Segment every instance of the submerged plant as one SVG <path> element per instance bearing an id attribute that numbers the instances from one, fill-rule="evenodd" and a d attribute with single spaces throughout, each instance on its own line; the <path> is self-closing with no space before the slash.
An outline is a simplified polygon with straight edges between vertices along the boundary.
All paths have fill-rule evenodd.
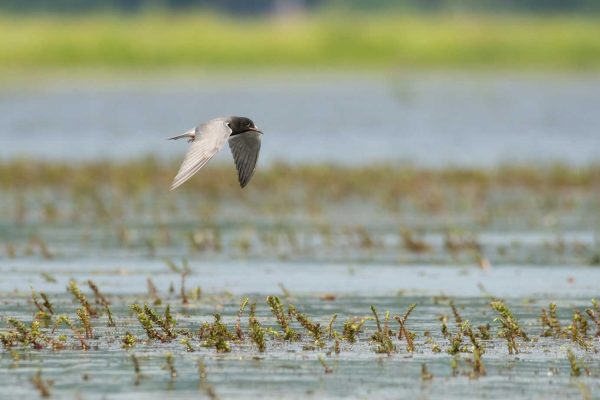
<path id="1" fill-rule="evenodd" d="M 421 366 L 421 380 L 424 381 L 428 381 L 432 380 L 434 376 L 429 372 L 425 363 L 422 363 Z"/>
<path id="2" fill-rule="evenodd" d="M 172 353 L 168 352 L 165 357 L 165 363 L 162 368 L 168 371 L 171 381 L 173 381 L 177 376 L 177 372 L 175 368 L 174 361 L 174 357 Z"/>
<path id="3" fill-rule="evenodd" d="M 318 359 L 324 370 L 325 375 L 326 374 L 329 374 L 333 372 L 333 368 L 332 370 L 327 364 L 323 355 L 321 354 L 319 354 Z"/>
<path id="4" fill-rule="evenodd" d="M 51 396 L 50 388 L 51 382 L 42 378 L 41 370 L 38 370 L 35 375 L 30 378 L 31 382 L 38 391 L 41 397 L 47 398 Z"/>
<path id="5" fill-rule="evenodd" d="M 198 384 L 198 389 L 203 391 L 210 399 L 214 400 L 218 399 L 218 397 L 213 386 L 208 383 L 207 376 L 206 367 L 203 359 L 201 357 L 198 361 L 198 375 L 199 379 Z"/>
<path id="6" fill-rule="evenodd" d="M 132 353 L 131 357 L 134 368 L 135 377 L 134 381 L 134 385 L 137 386 L 140 384 L 142 377 L 141 370 L 138 358 L 133 354 Z"/>

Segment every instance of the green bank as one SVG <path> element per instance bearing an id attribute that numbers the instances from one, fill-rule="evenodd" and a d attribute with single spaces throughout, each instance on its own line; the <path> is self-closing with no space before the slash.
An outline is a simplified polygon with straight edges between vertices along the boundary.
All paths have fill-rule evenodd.
<path id="1" fill-rule="evenodd" d="M 286 19 L 235 19 L 203 14 L 148 14 L 133 16 L 105 14 L 79 17 L 51 16 L 0 16 L 0 69 L 8 70 L 31 69 L 100 68 L 116 69 L 203 68 L 211 69 L 274 68 L 373 70 L 393 68 L 446 69 L 470 68 L 477 69 L 590 70 L 600 69 L 600 20 L 578 16 L 456 16 L 446 15 L 420 16 L 399 14 L 387 15 L 329 14 Z"/>

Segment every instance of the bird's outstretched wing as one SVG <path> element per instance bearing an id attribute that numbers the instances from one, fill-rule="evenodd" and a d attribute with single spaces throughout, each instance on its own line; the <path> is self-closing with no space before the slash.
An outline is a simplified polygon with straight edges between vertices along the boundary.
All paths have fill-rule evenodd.
<path id="1" fill-rule="evenodd" d="M 171 186 L 171 190 L 175 189 L 186 181 L 207 163 L 224 145 L 231 133 L 231 131 L 225 119 L 220 118 L 209 121 L 205 124 L 200 125 L 196 130 L 196 135 Z"/>
<path id="2" fill-rule="evenodd" d="M 239 183 L 242 188 L 245 187 L 250 180 L 254 172 L 255 168 L 257 162 L 261 144 L 261 133 L 256 131 L 249 131 L 229 137 L 229 145 L 232 152 L 238 174 Z"/>

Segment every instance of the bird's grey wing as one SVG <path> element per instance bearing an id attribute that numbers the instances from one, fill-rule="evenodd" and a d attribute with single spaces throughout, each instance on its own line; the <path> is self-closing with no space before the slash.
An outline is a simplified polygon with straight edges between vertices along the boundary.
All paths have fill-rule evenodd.
<path id="1" fill-rule="evenodd" d="M 216 119 L 202 125 L 197 128 L 195 137 L 171 186 L 171 190 L 175 189 L 186 181 L 207 163 L 223 146 L 232 132 L 225 119 Z"/>
<path id="2" fill-rule="evenodd" d="M 232 152 L 238 173 L 239 182 L 241 187 L 245 187 L 250 180 L 254 172 L 255 168 L 257 162 L 261 144 L 261 132 L 249 131 L 229 137 L 229 145 Z"/>

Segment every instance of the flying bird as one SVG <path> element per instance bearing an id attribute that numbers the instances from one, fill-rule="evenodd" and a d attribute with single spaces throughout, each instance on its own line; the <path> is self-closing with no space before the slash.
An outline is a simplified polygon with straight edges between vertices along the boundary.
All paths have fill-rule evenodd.
<path id="1" fill-rule="evenodd" d="M 260 150 L 262 133 L 249 118 L 233 116 L 225 118 L 215 118 L 180 135 L 169 138 L 169 140 L 175 140 L 185 138 L 191 143 L 190 147 L 179 170 L 172 183 L 171 190 L 177 188 L 191 177 L 207 163 L 224 145 L 228 141 L 235 163 L 238 174 L 239 184 L 243 188 L 248 184 L 254 172 Z"/>

